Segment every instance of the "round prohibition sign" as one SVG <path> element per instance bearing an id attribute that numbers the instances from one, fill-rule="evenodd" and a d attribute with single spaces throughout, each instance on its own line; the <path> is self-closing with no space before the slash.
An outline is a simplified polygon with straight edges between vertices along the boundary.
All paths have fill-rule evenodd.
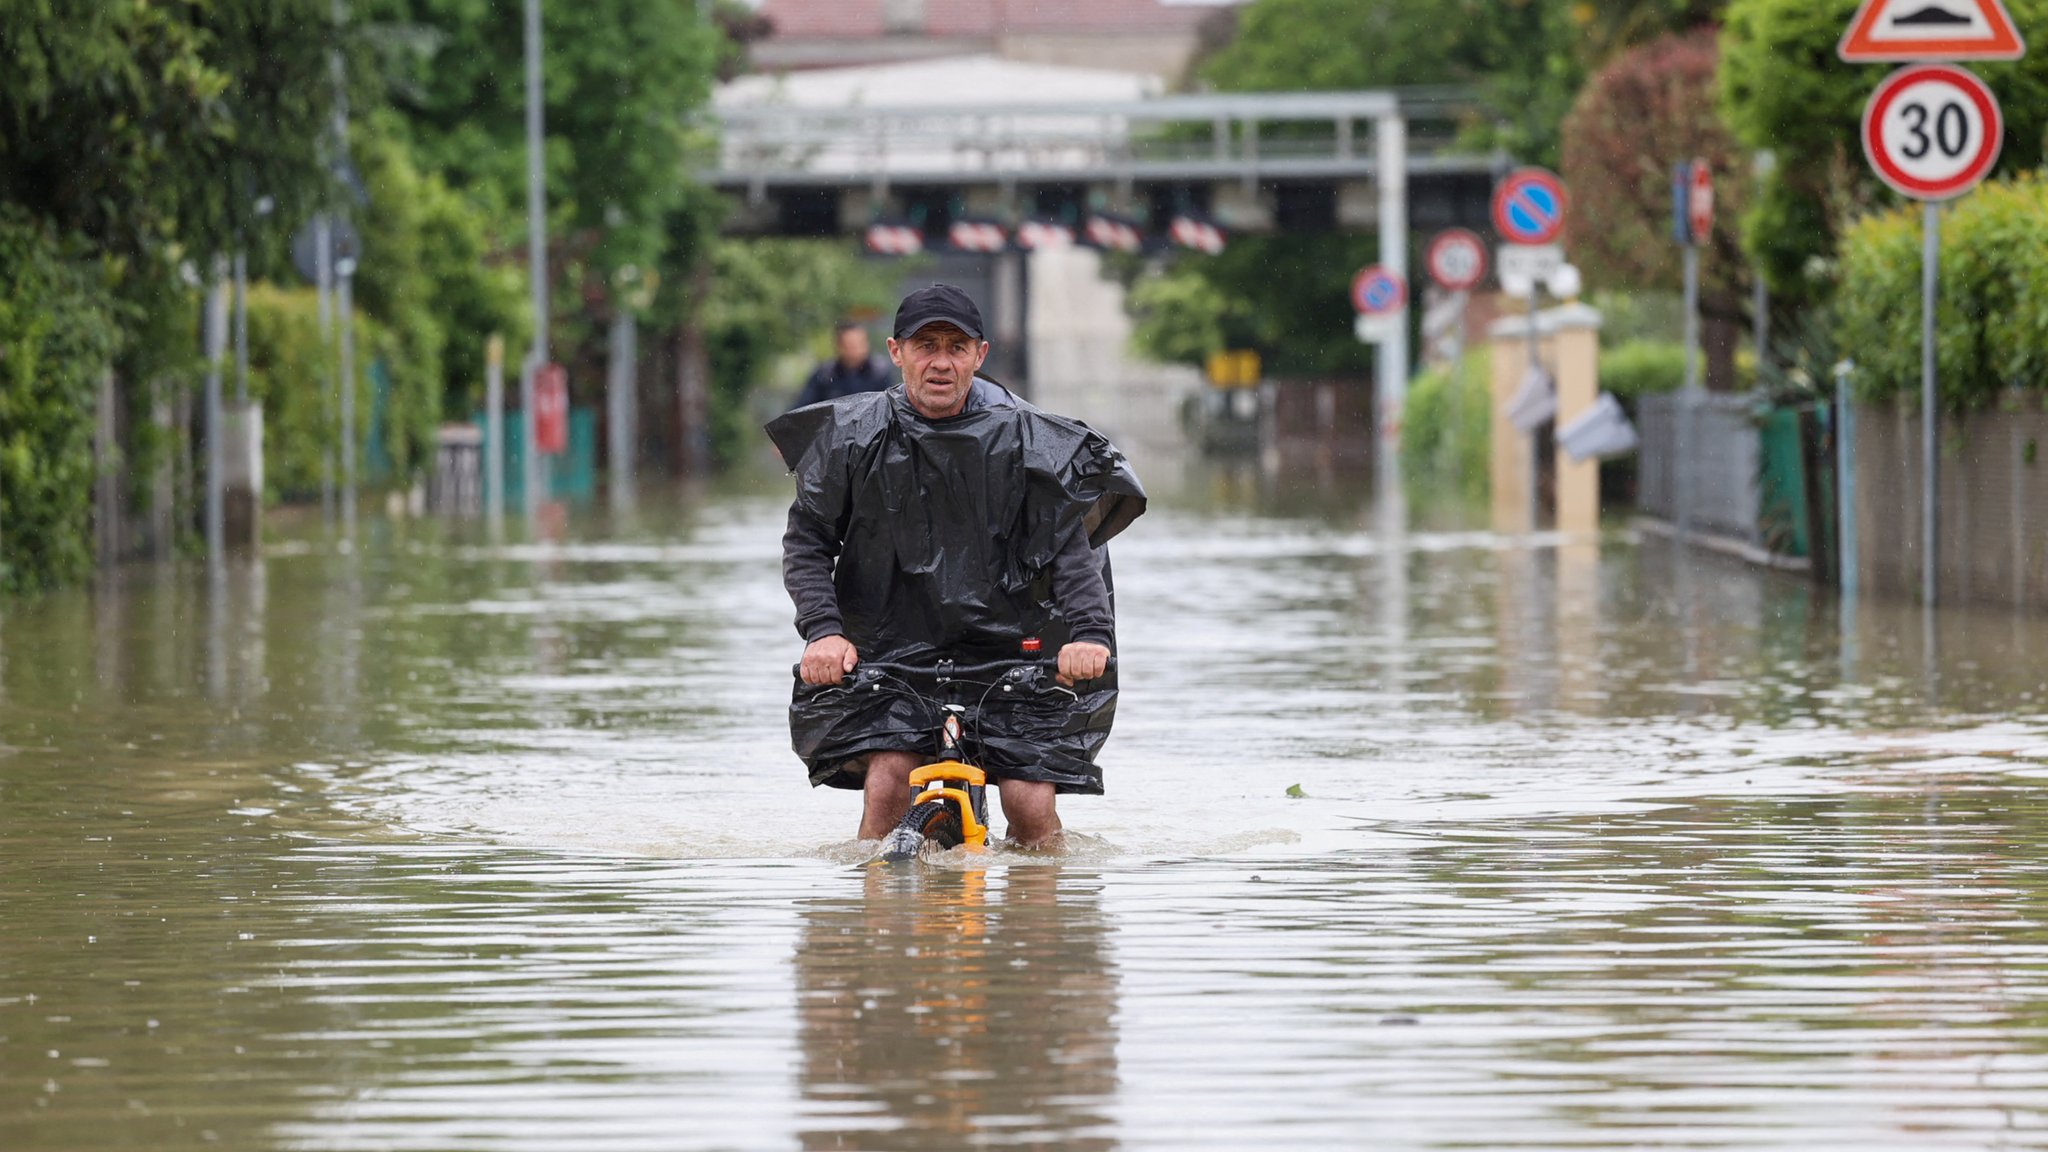
<path id="1" fill-rule="evenodd" d="M 1502 239 L 1513 244 L 1535 246 L 1547 245 L 1557 240 L 1563 231 L 1567 207 L 1567 196 L 1563 182 L 1553 173 L 1541 168 L 1523 168 L 1509 174 L 1497 186 L 1492 205 L 1494 225 Z"/>
<path id="2" fill-rule="evenodd" d="M 1448 292 L 1464 292 L 1476 286 L 1486 275 L 1487 260 L 1484 242 L 1477 234 L 1465 229 L 1450 229 L 1438 235 L 1430 245 L 1426 261 L 1429 272 L 1439 287 Z"/>
<path id="3" fill-rule="evenodd" d="M 2003 127 L 2001 107 L 1988 87 L 1972 73 L 1953 65 L 1924 64 L 1901 68 L 1882 81 L 1865 108 L 1862 129 L 1863 146 L 1874 170 L 1885 183 L 1907 197 L 1927 201 L 1947 200 L 1965 193 L 1981 181 L 1995 165 L 2002 147 Z"/>
<path id="4" fill-rule="evenodd" d="M 1362 315 L 1385 315 L 1400 311 L 1407 304 L 1407 288 L 1405 280 L 1400 275 L 1381 265 L 1372 265 L 1360 271 L 1352 284 L 1352 300 L 1357 311 Z"/>

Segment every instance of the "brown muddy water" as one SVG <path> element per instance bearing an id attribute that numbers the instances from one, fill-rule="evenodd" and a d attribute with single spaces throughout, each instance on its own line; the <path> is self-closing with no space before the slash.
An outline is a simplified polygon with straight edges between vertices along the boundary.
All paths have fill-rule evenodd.
<path id="1" fill-rule="evenodd" d="M 2048 726 L 2041 624 L 2002 612 L 1946 611 L 1928 634 L 1916 609 L 1867 604 L 1850 617 L 1796 579 L 1616 532 L 1599 547 L 1400 521 L 1371 500 L 1226 473 L 1161 478 L 1162 500 L 1116 547 L 1125 692 L 1103 798 L 1062 805 L 1078 847 L 1060 860 L 995 855 L 885 873 L 853 866 L 854 796 L 807 789 L 783 727 L 794 639 L 777 575 L 781 500 L 773 491 L 705 494 L 621 517 L 576 513 L 559 539 L 494 546 L 474 527 L 374 521 L 346 554 L 308 525 L 210 589 L 202 573 L 129 570 L 108 584 L 0 609 L 0 1148 L 543 1150 L 1064 1148 L 1994 1148 L 2048 1146 Z"/>

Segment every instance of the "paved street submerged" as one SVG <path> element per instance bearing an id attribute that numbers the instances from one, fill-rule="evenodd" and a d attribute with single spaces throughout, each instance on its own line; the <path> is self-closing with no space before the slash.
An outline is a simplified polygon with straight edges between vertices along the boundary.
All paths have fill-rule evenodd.
<path id="1" fill-rule="evenodd" d="M 808 790 L 783 725 L 795 640 L 777 574 L 782 498 L 774 485 L 643 502 L 630 516 L 578 512 L 550 539 L 493 544 L 476 526 L 374 522 L 350 552 L 307 523 L 212 591 L 201 574 L 142 570 L 6 610 L 0 630 L 0 1144 L 51 1151 L 107 1146 L 339 1149 L 1545 1147 L 1978 1147 L 2041 1142 L 2048 1068 L 2041 1004 L 2048 755 L 2039 622 L 2010 612 L 1839 603 L 1802 580 L 1618 531 L 1599 544 L 1495 535 L 1422 503 L 1409 515 L 1328 477 L 1148 467 L 1156 509 L 1114 546 L 1125 696 L 1106 760 L 1109 795 L 1062 806 L 1077 843 L 1066 857 L 949 858 L 895 873 L 857 867 L 855 796 Z"/>

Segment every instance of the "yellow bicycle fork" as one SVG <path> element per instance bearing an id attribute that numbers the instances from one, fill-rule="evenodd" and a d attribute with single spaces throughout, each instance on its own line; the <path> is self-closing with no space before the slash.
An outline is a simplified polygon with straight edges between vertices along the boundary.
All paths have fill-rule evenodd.
<path id="1" fill-rule="evenodd" d="M 913 790 L 924 789 L 913 797 L 912 807 L 934 799 L 951 801 L 960 814 L 963 837 L 962 846 L 971 851 L 981 851 L 987 844 L 986 779 L 982 769 L 954 760 L 946 760 L 918 768 L 910 774 L 909 783 Z"/>

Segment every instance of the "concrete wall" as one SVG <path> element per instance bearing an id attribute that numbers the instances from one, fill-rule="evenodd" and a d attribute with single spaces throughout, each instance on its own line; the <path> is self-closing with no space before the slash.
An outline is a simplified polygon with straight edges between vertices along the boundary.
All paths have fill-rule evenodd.
<path id="1" fill-rule="evenodd" d="M 1946 603 L 1981 602 L 2035 608 L 2048 607 L 2048 462 L 2038 454 L 2048 443 L 2048 416 L 2037 393 L 2016 393 L 1999 409 L 1943 421 L 1938 497 L 1939 599 Z M 1862 589 L 1884 595 L 1916 597 L 1920 594 L 1922 476 L 1918 398 L 1902 402 L 1857 406 L 1854 453 L 1858 550 Z"/>
<path id="2" fill-rule="evenodd" d="M 1179 415 L 1183 400 L 1205 387 L 1199 372 L 1188 366 L 1153 364 L 1136 359 L 1130 352 L 1132 323 L 1124 308 L 1123 286 L 1100 275 L 1100 254 L 1087 248 L 1033 252 L 1029 258 L 1029 302 L 1025 317 L 1029 370 L 1028 398 L 1043 408 L 1085 421 L 1121 445 L 1175 449 L 1185 443 Z"/>

